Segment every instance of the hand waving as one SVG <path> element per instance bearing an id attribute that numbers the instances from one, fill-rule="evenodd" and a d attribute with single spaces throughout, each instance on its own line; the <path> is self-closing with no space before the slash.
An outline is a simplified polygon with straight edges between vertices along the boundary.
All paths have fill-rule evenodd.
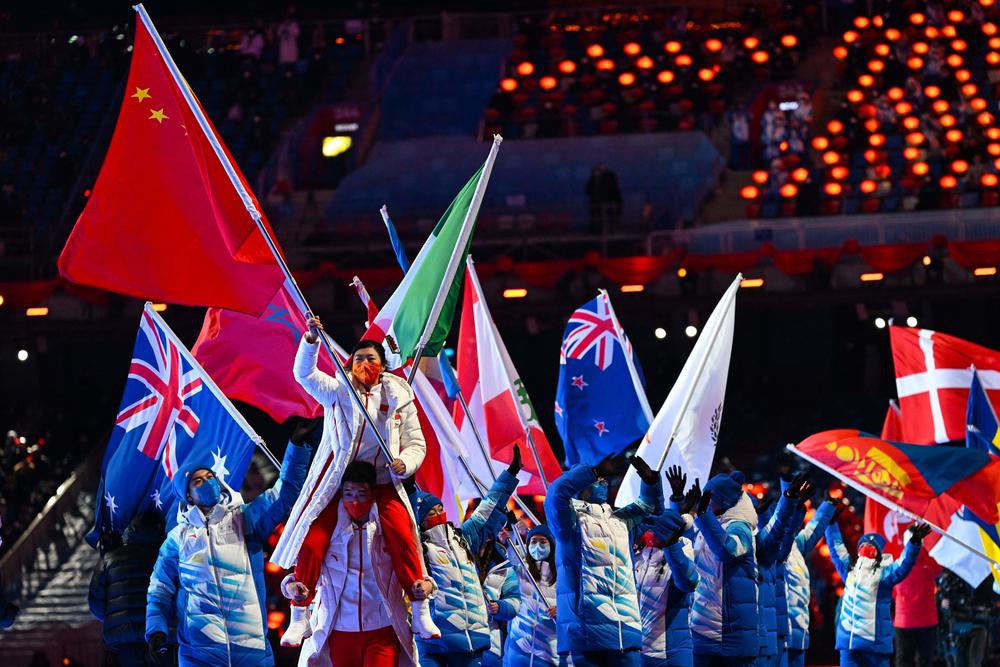
<path id="1" fill-rule="evenodd" d="M 671 490 L 671 498 L 678 500 L 683 498 L 685 489 L 687 484 L 687 478 L 686 474 L 682 473 L 680 466 L 675 465 L 668 468 L 666 472 L 666 478 Z"/>

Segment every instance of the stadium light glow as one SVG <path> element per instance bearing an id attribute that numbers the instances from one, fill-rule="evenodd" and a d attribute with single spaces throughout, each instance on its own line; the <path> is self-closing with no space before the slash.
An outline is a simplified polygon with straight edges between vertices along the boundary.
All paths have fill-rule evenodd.
<path id="1" fill-rule="evenodd" d="M 17 353 L 17 357 L 18 361 L 23 362 L 27 361 L 29 357 L 28 351 L 24 349 L 20 349 Z"/>
<path id="2" fill-rule="evenodd" d="M 567 59 L 560 62 L 558 66 L 559 71 L 564 74 L 571 74 L 575 72 L 577 68 L 576 62 Z"/>
<path id="3" fill-rule="evenodd" d="M 622 293 L 639 293 L 644 292 L 645 286 L 641 284 L 625 284 L 627 285 L 622 285 L 620 289 Z"/>
<path id="4" fill-rule="evenodd" d="M 668 70 L 664 70 L 659 72 L 657 76 L 658 81 L 663 84 L 667 84 L 671 83 L 675 80 L 675 76 L 673 72 Z"/>
<path id="5" fill-rule="evenodd" d="M 685 335 L 689 338 L 694 338 L 698 333 L 698 328 L 693 325 L 688 325 L 685 329 Z"/>
<path id="6" fill-rule="evenodd" d="M 501 80 L 500 85 L 502 90 L 506 92 L 512 92 L 517 89 L 518 85 L 516 80 L 508 77 Z"/>
<path id="7" fill-rule="evenodd" d="M 164 312 L 167 310 L 168 306 L 166 303 L 152 303 L 152 309 L 156 312 Z"/>
<path id="8" fill-rule="evenodd" d="M 880 329 L 884 329 L 886 325 L 886 320 L 882 317 L 876 317 L 874 321 L 876 328 Z"/>
<path id="9" fill-rule="evenodd" d="M 906 322 L 907 326 L 911 328 L 915 328 L 918 324 L 918 319 L 914 316 L 911 315 L 906 318 Z"/>
<path id="10" fill-rule="evenodd" d="M 654 330 L 654 334 L 656 338 L 662 340 L 666 338 L 667 334 L 666 330 L 662 327 L 658 327 Z"/>
<path id="11" fill-rule="evenodd" d="M 924 266 L 928 266 L 932 263 L 932 259 L 929 255 L 925 255 L 922 259 L 922 263 Z"/>
<path id="12" fill-rule="evenodd" d="M 502 292 L 503 297 L 507 299 L 514 299 L 523 298 L 527 296 L 527 289 L 523 288 L 507 288 Z"/>
<path id="13" fill-rule="evenodd" d="M 984 277 L 995 276 L 997 273 L 997 267 L 979 267 L 974 269 L 974 275 L 978 277 Z"/>
<path id="14" fill-rule="evenodd" d="M 643 55 L 636 59 L 636 66 L 640 69 L 648 70 L 653 68 L 655 63 L 653 59 L 647 55 Z"/>
<path id="15" fill-rule="evenodd" d="M 517 74 L 524 76 L 531 76 L 535 70 L 535 66 L 531 62 L 525 61 L 517 65 L 516 70 Z"/>
<path id="16" fill-rule="evenodd" d="M 557 85 L 557 81 L 555 77 L 551 76 L 543 76 L 539 81 L 539 86 L 544 90 L 553 90 Z"/>
<path id="17" fill-rule="evenodd" d="M 599 44 L 592 44 L 587 47 L 586 52 L 589 57 L 594 58 L 599 58 L 604 55 L 604 48 Z"/>
<path id="18" fill-rule="evenodd" d="M 860 279 L 861 282 L 876 282 L 884 280 L 884 274 L 881 272 L 870 272 L 861 274 Z"/>
<path id="19" fill-rule="evenodd" d="M 26 316 L 31 317 L 43 317 L 49 314 L 49 307 L 31 307 L 26 309 Z"/>
<path id="20" fill-rule="evenodd" d="M 764 278 L 743 278 L 740 283 L 740 288 L 744 288 L 748 289 L 759 288 L 763 287 L 764 283 Z"/>
<path id="21" fill-rule="evenodd" d="M 681 279 L 685 278 L 688 274 L 687 268 L 683 267 L 679 267 L 677 271 L 677 277 Z"/>
<path id="22" fill-rule="evenodd" d="M 322 143 L 322 155 L 328 158 L 343 154 L 351 147 L 353 142 L 352 137 L 344 135 L 337 135 L 324 137 Z"/>
<path id="23" fill-rule="evenodd" d="M 641 51 L 641 47 L 638 43 L 634 42 L 628 42 L 623 46 L 623 50 L 626 55 L 633 56 L 638 55 Z"/>
<path id="24" fill-rule="evenodd" d="M 626 87 L 630 86 L 634 84 L 636 80 L 636 78 L 634 74 L 630 72 L 624 72 L 619 75 L 618 80 L 619 84 Z"/>

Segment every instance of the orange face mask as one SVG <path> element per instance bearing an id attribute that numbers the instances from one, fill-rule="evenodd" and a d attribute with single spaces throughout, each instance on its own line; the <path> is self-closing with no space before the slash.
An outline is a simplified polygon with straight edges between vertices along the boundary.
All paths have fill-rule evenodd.
<path id="1" fill-rule="evenodd" d="M 352 367 L 352 372 L 359 382 L 367 386 L 375 385 L 382 371 L 382 365 L 378 362 L 363 361 L 361 362 L 355 362 Z"/>

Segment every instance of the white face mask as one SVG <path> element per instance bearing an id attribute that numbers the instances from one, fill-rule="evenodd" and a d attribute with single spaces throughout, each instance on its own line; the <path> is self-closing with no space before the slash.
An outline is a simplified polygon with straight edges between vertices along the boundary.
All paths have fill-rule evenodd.
<path id="1" fill-rule="evenodd" d="M 528 545 L 529 554 L 537 561 L 543 561 L 549 556 L 551 549 L 548 543 L 536 542 Z"/>

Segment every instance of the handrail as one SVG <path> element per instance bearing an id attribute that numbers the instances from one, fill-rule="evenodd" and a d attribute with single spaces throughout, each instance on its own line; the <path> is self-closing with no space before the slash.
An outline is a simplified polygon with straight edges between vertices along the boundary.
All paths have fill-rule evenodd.
<path id="1" fill-rule="evenodd" d="M 27 572 L 31 572 L 36 564 L 38 548 L 51 544 L 52 535 L 61 519 L 76 503 L 81 492 L 85 490 L 95 488 L 98 480 L 103 447 L 94 447 L 63 483 L 58 487 L 53 495 L 13 546 L 0 560 L 0 581 L 7 599 L 24 601 L 36 593 L 44 582 L 24 576 Z"/>

